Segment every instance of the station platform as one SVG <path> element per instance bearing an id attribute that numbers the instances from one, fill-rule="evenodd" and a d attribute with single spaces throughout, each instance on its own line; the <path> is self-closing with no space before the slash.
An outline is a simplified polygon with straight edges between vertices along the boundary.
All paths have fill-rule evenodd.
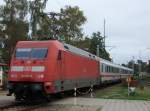
<path id="1" fill-rule="evenodd" d="M 92 107 L 92 111 L 150 111 L 150 101 L 136 100 L 126 100 L 110 99 L 104 99 L 88 98 L 84 98 L 76 97 L 78 98 L 73 97 L 73 98 L 62 99 L 62 100 L 54 102 L 54 104 L 62 105 L 60 104 L 67 105 L 83 106 L 87 106 L 87 110 L 90 111 L 91 109 Z M 90 109 L 88 109 L 89 107 Z"/>

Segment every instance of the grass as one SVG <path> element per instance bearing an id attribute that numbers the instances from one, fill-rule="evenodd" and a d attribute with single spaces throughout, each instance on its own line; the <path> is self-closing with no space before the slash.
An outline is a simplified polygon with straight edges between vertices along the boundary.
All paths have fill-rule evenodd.
<path id="1" fill-rule="evenodd" d="M 120 84 L 117 85 L 103 89 L 104 90 L 100 90 L 96 92 L 96 98 L 100 98 L 111 99 L 121 99 L 136 100 L 150 100 L 150 86 L 146 85 L 144 86 L 144 90 L 141 90 L 140 87 L 137 87 L 135 90 L 135 94 L 133 95 L 129 95 L 128 97 L 128 91 L 127 87 L 123 86 Z"/>
<path id="2" fill-rule="evenodd" d="M 102 108 L 101 107 L 96 110 L 97 111 L 101 111 Z"/>

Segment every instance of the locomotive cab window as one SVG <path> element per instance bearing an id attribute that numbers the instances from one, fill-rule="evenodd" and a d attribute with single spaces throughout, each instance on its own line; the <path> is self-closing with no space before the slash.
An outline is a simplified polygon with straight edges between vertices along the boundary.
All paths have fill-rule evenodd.
<path id="1" fill-rule="evenodd" d="M 26 59 L 29 58 L 31 50 L 31 48 L 17 48 L 16 50 L 15 57 L 18 58 Z"/>
<path id="2" fill-rule="evenodd" d="M 47 48 L 17 48 L 16 50 L 15 57 L 19 59 L 26 59 L 30 58 L 37 59 L 42 59 L 46 58 L 48 50 Z"/>
<path id="3" fill-rule="evenodd" d="M 42 59 L 46 58 L 48 50 L 47 48 L 33 48 L 31 52 L 31 58 L 38 59 Z"/>

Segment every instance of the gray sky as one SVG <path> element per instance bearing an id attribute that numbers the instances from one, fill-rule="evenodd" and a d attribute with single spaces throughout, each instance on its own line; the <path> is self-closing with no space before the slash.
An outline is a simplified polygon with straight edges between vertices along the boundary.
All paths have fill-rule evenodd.
<path id="1" fill-rule="evenodd" d="M 108 48 L 107 49 L 113 58 L 114 62 L 119 63 L 125 63 L 133 58 L 137 59 L 141 58 L 146 61 L 146 60 L 150 59 L 150 49 L 149 50 L 146 48 L 150 48 L 150 19 L 150 1 L 148 0 L 53 0 L 49 0 L 46 11 L 59 11 L 60 7 L 64 7 L 66 5 L 79 6 L 84 12 L 85 16 L 86 16 L 88 21 L 87 22 L 84 26 L 84 30 L 85 34 L 91 34 L 92 32 L 99 31 L 103 32 L 103 23 L 104 17 L 106 20 L 106 37 L 107 35 L 106 44 L 108 46 L 115 46 L 117 47 L 112 49 Z"/>
<path id="2" fill-rule="evenodd" d="M 150 48 L 150 18 L 150 1 L 148 0 L 48 0 L 46 11 L 60 11 L 58 10 L 66 5 L 77 6 L 79 6 L 82 11 L 83 9 L 85 16 L 86 16 L 88 21 L 86 23 L 83 27 L 84 29 L 84 33 L 87 35 L 92 33 L 93 32 L 99 31 L 103 32 L 103 23 L 104 17 L 106 20 L 106 37 L 107 35 L 106 44 L 108 46 L 115 46 L 117 47 L 112 49 L 108 48 L 107 49 L 113 58 L 114 62 L 119 63 L 125 63 L 130 60 L 131 60 L 134 55 L 135 59 L 139 59 L 140 55 L 142 59 L 146 61 L 146 60 L 150 59 L 150 49 L 149 50 L 146 48 Z M 2 1 L 3 0 L 0 0 L 0 5 Z"/>

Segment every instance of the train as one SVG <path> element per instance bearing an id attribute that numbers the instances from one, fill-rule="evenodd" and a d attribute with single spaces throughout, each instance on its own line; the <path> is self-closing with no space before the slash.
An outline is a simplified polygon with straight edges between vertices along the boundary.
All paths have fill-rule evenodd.
<path id="1" fill-rule="evenodd" d="M 45 41 L 19 41 L 16 45 L 14 52 L 11 59 L 10 68 L 8 76 L 8 91 L 9 89 L 8 97 L 14 93 L 16 100 L 31 100 L 39 98 L 39 97 L 44 98 L 50 98 L 51 95 L 76 89 L 99 85 L 106 83 L 118 81 L 129 76 L 133 76 L 133 70 L 103 59 L 98 57 L 97 56 L 86 51 L 65 43 L 61 42 L 57 40 L 49 40 Z"/>

